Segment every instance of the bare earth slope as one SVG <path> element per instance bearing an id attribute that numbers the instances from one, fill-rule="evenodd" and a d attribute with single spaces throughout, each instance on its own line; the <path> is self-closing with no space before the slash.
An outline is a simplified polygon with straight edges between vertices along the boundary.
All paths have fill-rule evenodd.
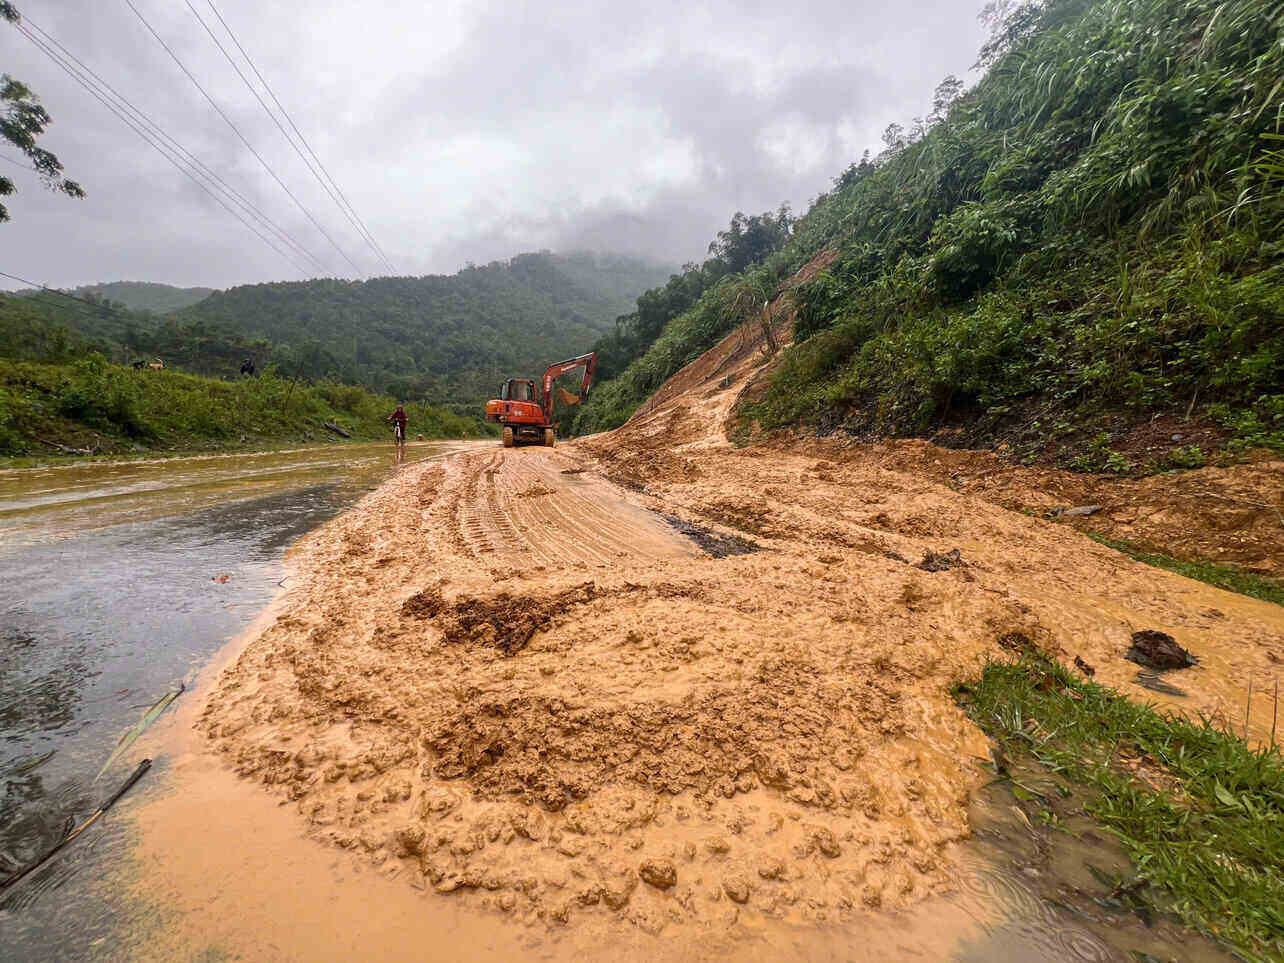
<path id="1" fill-rule="evenodd" d="M 1284 610 L 1134 563 L 1068 527 L 1017 512 L 890 459 L 886 448 L 813 450 L 802 443 L 732 449 L 722 430 L 732 405 L 766 360 L 743 330 L 675 377 L 685 379 L 615 432 L 556 449 L 479 447 L 440 466 L 411 467 L 302 543 L 294 558 L 300 580 L 285 611 L 221 678 L 200 725 L 239 771 L 295 802 L 318 839 L 358 852 L 412 884 L 551 924 L 622 918 L 646 929 L 750 923 L 757 914 L 817 921 L 910 902 L 951 888 L 957 842 L 969 835 L 964 802 L 980 780 L 985 741 L 953 704 L 948 687 L 987 657 L 1030 645 L 1096 667 L 1097 679 L 1152 700 L 1123 656 L 1133 630 L 1163 629 L 1200 657 L 1201 666 L 1169 676 L 1187 695 L 1162 697 L 1172 705 L 1242 718 L 1248 678 L 1269 679 L 1284 656 Z M 762 550 L 717 558 L 664 519 L 673 515 Z M 1269 695 L 1251 713 L 1263 736 L 1270 726 Z"/>

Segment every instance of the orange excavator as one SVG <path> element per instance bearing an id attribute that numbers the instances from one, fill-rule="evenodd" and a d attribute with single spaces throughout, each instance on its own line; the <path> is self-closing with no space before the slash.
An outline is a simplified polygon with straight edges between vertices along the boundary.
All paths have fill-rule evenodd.
<path id="1" fill-rule="evenodd" d="M 575 396 L 559 390 L 558 394 L 565 403 L 576 404 L 588 397 L 596 364 L 596 353 L 591 353 L 549 365 L 542 378 L 541 391 L 537 397 L 535 384 L 532 380 L 509 379 L 501 386 L 499 398 L 488 401 L 486 405 L 486 420 L 503 426 L 503 447 L 513 447 L 520 441 L 532 441 L 552 448 L 556 442 L 553 421 L 554 383 L 560 375 L 582 366 L 584 373 L 580 396 Z"/>

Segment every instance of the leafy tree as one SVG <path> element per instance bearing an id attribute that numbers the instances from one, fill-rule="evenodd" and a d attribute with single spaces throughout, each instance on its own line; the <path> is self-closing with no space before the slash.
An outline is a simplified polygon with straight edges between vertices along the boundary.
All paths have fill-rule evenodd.
<path id="1" fill-rule="evenodd" d="M 79 184 L 62 176 L 63 166 L 54 154 L 38 146 L 37 139 L 52 121 L 46 110 L 40 105 L 37 96 L 22 82 L 3 73 L 0 81 L 0 137 L 20 150 L 30 161 L 35 171 L 48 188 L 75 198 L 82 198 L 86 194 Z M 10 22 L 17 22 L 21 16 L 11 3 L 0 0 L 0 18 Z M 11 178 L 0 174 L 0 197 L 13 195 L 17 189 Z M 0 202 L 0 223 L 9 220 L 7 209 Z"/>
<path id="2" fill-rule="evenodd" d="M 724 262 L 731 272 L 738 273 L 761 260 L 784 243 L 789 236 L 793 221 L 788 204 L 783 204 L 775 214 L 768 212 L 750 217 L 738 211 L 732 218 L 728 228 L 718 233 L 716 240 L 709 245 L 708 251 Z"/>

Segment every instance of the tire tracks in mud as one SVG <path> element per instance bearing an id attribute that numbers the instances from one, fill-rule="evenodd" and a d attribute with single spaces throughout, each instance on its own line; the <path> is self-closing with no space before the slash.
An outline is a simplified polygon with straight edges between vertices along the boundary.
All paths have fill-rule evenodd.
<path id="1" fill-rule="evenodd" d="M 661 519 L 624 499 L 610 483 L 576 474 L 573 481 L 560 473 L 568 460 L 546 449 L 528 448 L 460 459 L 446 510 L 449 540 L 455 549 L 470 558 L 500 560 L 518 558 L 575 567 L 606 567 L 625 557 L 657 560 L 698 554 L 695 548 L 670 530 Z"/>

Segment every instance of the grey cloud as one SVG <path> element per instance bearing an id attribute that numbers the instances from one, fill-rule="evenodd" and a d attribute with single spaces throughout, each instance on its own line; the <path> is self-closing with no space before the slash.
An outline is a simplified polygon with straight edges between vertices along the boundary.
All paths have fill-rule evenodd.
<path id="1" fill-rule="evenodd" d="M 215 0 L 386 251 L 404 272 L 446 271 L 530 249 L 587 247 L 645 254 L 675 264 L 698 257 L 735 210 L 758 212 L 788 200 L 799 211 L 894 120 L 903 122 L 926 109 L 939 78 L 968 70 L 980 41 L 975 1 L 909 0 L 894 7 L 869 3 L 526 3 L 493 4 L 330 1 L 266 5 L 254 0 Z M 90 193 L 80 202 L 48 194 L 18 171 L 19 194 L 0 233 L 1 269 L 56 285 L 123 278 L 217 285 L 299 276 L 298 270 L 268 249 L 70 81 L 11 28 L 0 27 L 6 70 L 37 89 L 55 120 L 46 142 Z M 120 0 L 99 4 L 27 4 L 27 11 L 338 273 L 345 264 L 240 145 Z M 296 193 L 358 262 L 373 272 L 374 261 L 182 4 L 134 0 Z"/>

